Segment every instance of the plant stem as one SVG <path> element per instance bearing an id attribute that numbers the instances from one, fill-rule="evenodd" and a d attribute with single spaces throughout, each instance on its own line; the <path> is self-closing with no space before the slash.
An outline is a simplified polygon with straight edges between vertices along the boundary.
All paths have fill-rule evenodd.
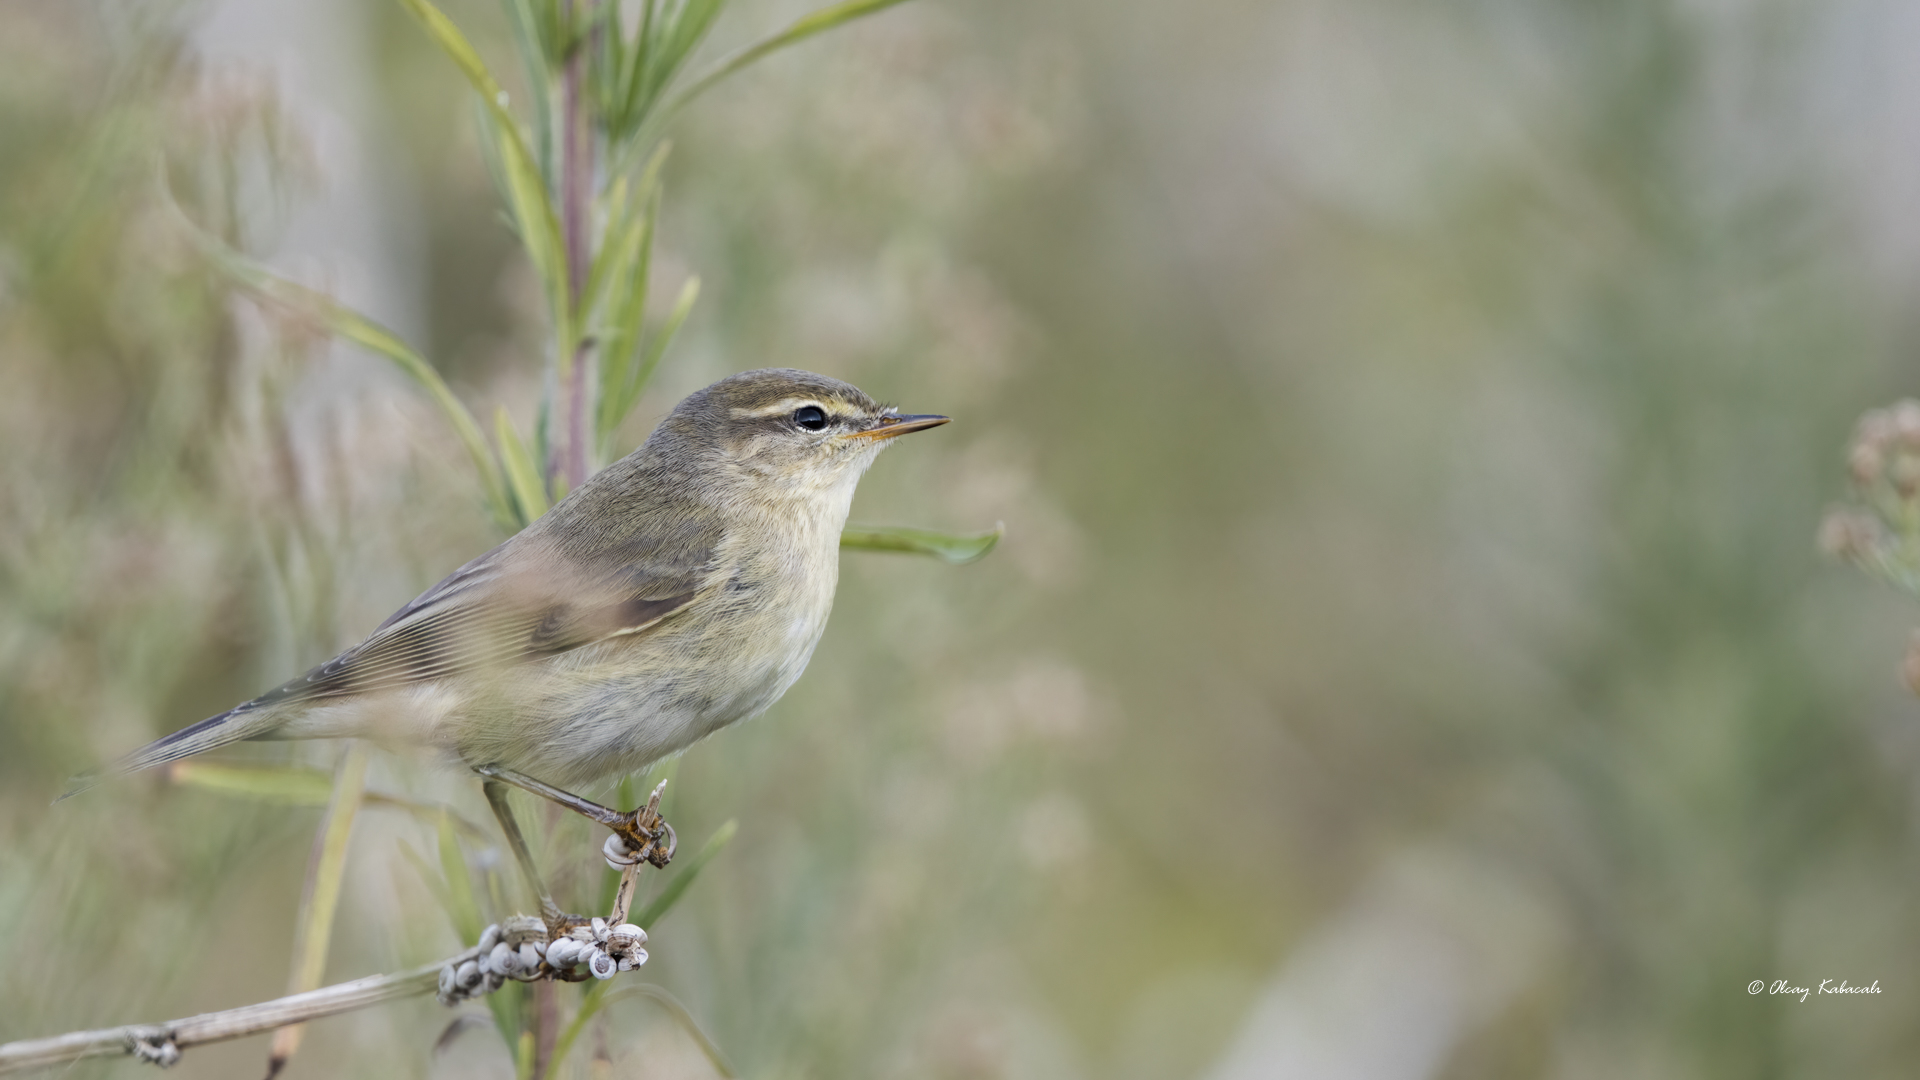
<path id="1" fill-rule="evenodd" d="M 621 872 L 609 920 L 616 925 L 627 921 L 631 905 L 635 893 L 640 863 L 635 863 L 624 868 Z"/>
<path id="2" fill-rule="evenodd" d="M 355 818 L 363 800 L 370 749 L 363 740 L 350 740 L 337 769 L 330 803 L 316 835 L 301 904 L 289 993 L 299 993 L 317 989 L 321 984 L 331 934 L 343 882 L 345 861 Z M 298 1050 L 304 1029 L 299 1025 L 290 1025 L 276 1031 L 269 1050 L 267 1077 L 272 1080 Z"/>
<path id="3" fill-rule="evenodd" d="M 537 1080 L 548 1076 L 552 1066 L 553 1054 L 560 1030 L 559 1006 L 556 986 L 550 981 L 544 981 L 533 985 L 535 1022 L 533 1026 L 534 1048 L 532 1075 Z"/>
<path id="4" fill-rule="evenodd" d="M 581 485 L 589 474 L 587 407 L 587 368 L 593 353 L 591 345 L 584 340 L 575 351 L 572 360 L 567 398 L 567 461 L 562 473 L 569 491 Z"/>
<path id="5" fill-rule="evenodd" d="M 455 956 L 399 973 L 370 977 L 260 1003 L 153 1025 L 131 1025 L 0 1044 L 0 1073 L 63 1063 L 93 1057 L 135 1055 L 144 1046 L 154 1051 L 168 1044 L 180 1049 L 227 1040 L 376 1005 L 396 999 L 434 993 L 442 968 L 477 958 L 478 948 L 471 948 Z"/>
<path id="6" fill-rule="evenodd" d="M 589 38 L 570 41 L 562 75 L 562 157 L 559 182 L 569 302 L 575 309 L 574 326 L 579 326 L 588 313 L 577 310 L 591 267 L 591 242 L 588 234 L 594 167 L 592 133 L 583 88 L 586 64 L 593 49 Z M 587 415 L 587 364 L 591 356 L 585 340 L 562 344 L 572 355 L 555 357 L 567 384 L 563 387 L 565 419 L 564 460 L 558 471 L 570 490 L 585 481 L 589 466 Z M 569 27 L 591 23 L 595 0 L 564 0 Z"/>

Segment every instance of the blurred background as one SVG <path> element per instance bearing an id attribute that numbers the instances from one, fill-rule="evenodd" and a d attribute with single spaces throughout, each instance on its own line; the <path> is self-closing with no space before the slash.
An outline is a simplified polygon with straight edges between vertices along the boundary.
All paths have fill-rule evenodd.
<path id="1" fill-rule="evenodd" d="M 714 737 L 679 761 L 669 816 L 696 843 L 733 818 L 740 833 L 654 933 L 644 978 L 672 990 L 746 1076 L 1107 1079 L 1907 1076 L 1920 1053 L 1920 712 L 1897 672 L 1914 605 L 1818 555 L 1813 538 L 1856 416 L 1920 384 L 1920 9 L 1892 0 L 1212 0 L 1199 4 L 916 0 L 775 57 L 703 99 L 674 127 L 654 291 L 663 305 L 692 273 L 705 291 L 620 443 L 630 448 L 681 395 L 735 370 L 778 364 L 816 369 L 956 424 L 885 456 L 862 485 L 855 520 L 1008 532 L 977 565 L 847 552 L 835 619 L 806 677 L 767 716 Z M 503 403 L 525 429 L 539 394 L 540 297 L 483 165 L 468 89 L 411 18 L 386 0 L 0 3 L 0 926 L 0 1040 L 185 1015 L 281 994 L 316 810 L 134 778 L 49 808 L 68 775 L 253 695 L 358 640 L 392 609 L 500 538 L 445 420 L 390 365 L 236 296 L 179 236 L 156 194 L 159 161 L 188 214 L 401 331 L 483 417 Z M 432 853 L 433 822 L 375 805 L 358 820 L 327 982 L 423 963 L 460 947 L 408 851 Z M 432 1049 L 449 1013 L 425 998 L 315 1023 L 286 1076 L 512 1076 L 508 1049 L 485 1029 Z M 590 1037 L 611 1076 L 705 1077 L 712 1067 L 667 1015 L 641 1001 L 611 1005 Z M 474 783 L 379 754 L 371 785 L 488 820 Z M 713 30 L 713 55 L 808 11 L 805 0 L 740 0 Z M 499 4 L 446 3 L 502 78 L 517 74 Z M 260 1076 L 265 1039 L 188 1051 L 181 1076 Z M 597 874 L 596 839 L 548 816 L 547 863 Z M 226 759 L 331 767 L 339 746 L 250 746 Z M 1749 982 L 1844 980 L 1877 996 L 1749 995 Z M 136 1075 L 116 1060 L 71 1075 Z"/>

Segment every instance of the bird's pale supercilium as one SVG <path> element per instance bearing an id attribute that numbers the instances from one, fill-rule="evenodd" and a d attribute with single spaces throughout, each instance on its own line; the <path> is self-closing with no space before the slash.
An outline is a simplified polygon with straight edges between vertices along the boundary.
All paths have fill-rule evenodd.
<path id="1" fill-rule="evenodd" d="M 859 477 L 895 436 L 945 423 L 946 416 L 900 415 L 845 382 L 794 369 L 765 369 L 731 376 L 684 399 L 635 452 L 597 473 L 533 524 L 405 605 L 361 643 L 303 676 L 226 713 L 195 723 L 128 756 L 109 772 L 142 769 L 245 739 L 364 737 L 384 744 L 426 746 L 461 766 L 505 768 L 567 786 L 632 772 L 772 705 L 802 673 L 826 624 L 837 584 L 838 542 Z"/>

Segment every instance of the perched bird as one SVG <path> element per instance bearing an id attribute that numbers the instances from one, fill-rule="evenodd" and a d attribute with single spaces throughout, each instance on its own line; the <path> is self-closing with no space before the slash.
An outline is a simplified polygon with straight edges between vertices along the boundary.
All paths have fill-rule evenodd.
<path id="1" fill-rule="evenodd" d="M 107 774 L 143 769 L 246 739 L 365 737 L 380 743 L 429 747 L 456 763 L 539 791 L 529 778 L 572 787 L 639 770 L 730 724 L 763 713 L 801 675 L 825 627 L 837 584 L 838 543 L 858 479 L 892 438 L 949 422 L 943 415 L 901 415 L 845 382 L 798 370 L 766 368 L 733 376 L 686 397 L 635 452 L 597 473 L 522 532 L 461 568 L 396 612 L 361 643 L 280 688 L 158 740 L 109 767 Z M 99 777 L 82 777 L 70 795 Z"/>

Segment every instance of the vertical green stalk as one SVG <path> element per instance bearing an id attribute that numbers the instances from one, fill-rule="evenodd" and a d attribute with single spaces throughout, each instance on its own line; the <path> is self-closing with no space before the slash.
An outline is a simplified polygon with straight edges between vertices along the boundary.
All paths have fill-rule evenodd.
<path id="1" fill-rule="evenodd" d="M 314 841 L 301 902 L 292 970 L 289 980 L 289 993 L 300 993 L 320 987 L 343 879 L 344 867 L 352 828 L 364 795 L 369 749 L 363 740 L 350 740 L 337 768 L 331 798 Z M 305 1025 L 290 1025 L 276 1030 L 271 1044 L 267 1072 L 269 1080 L 280 1072 L 299 1047 Z"/>
<path id="2" fill-rule="evenodd" d="M 567 280 L 566 300 L 575 314 L 571 324 L 580 328 L 591 313 L 580 309 L 593 258 L 589 218 L 594 184 L 595 149 L 590 108 L 584 88 L 588 58 L 596 54 L 591 41 L 600 31 L 596 28 L 580 33 L 578 28 L 593 26 L 596 0 L 563 0 L 563 24 L 569 28 L 562 78 L 562 161 L 558 179 Z M 591 471 L 588 396 L 588 368 L 592 347 L 583 333 L 578 340 L 560 342 L 565 354 L 556 356 L 564 404 L 564 460 L 549 465 L 569 490 L 582 484 Z"/>

